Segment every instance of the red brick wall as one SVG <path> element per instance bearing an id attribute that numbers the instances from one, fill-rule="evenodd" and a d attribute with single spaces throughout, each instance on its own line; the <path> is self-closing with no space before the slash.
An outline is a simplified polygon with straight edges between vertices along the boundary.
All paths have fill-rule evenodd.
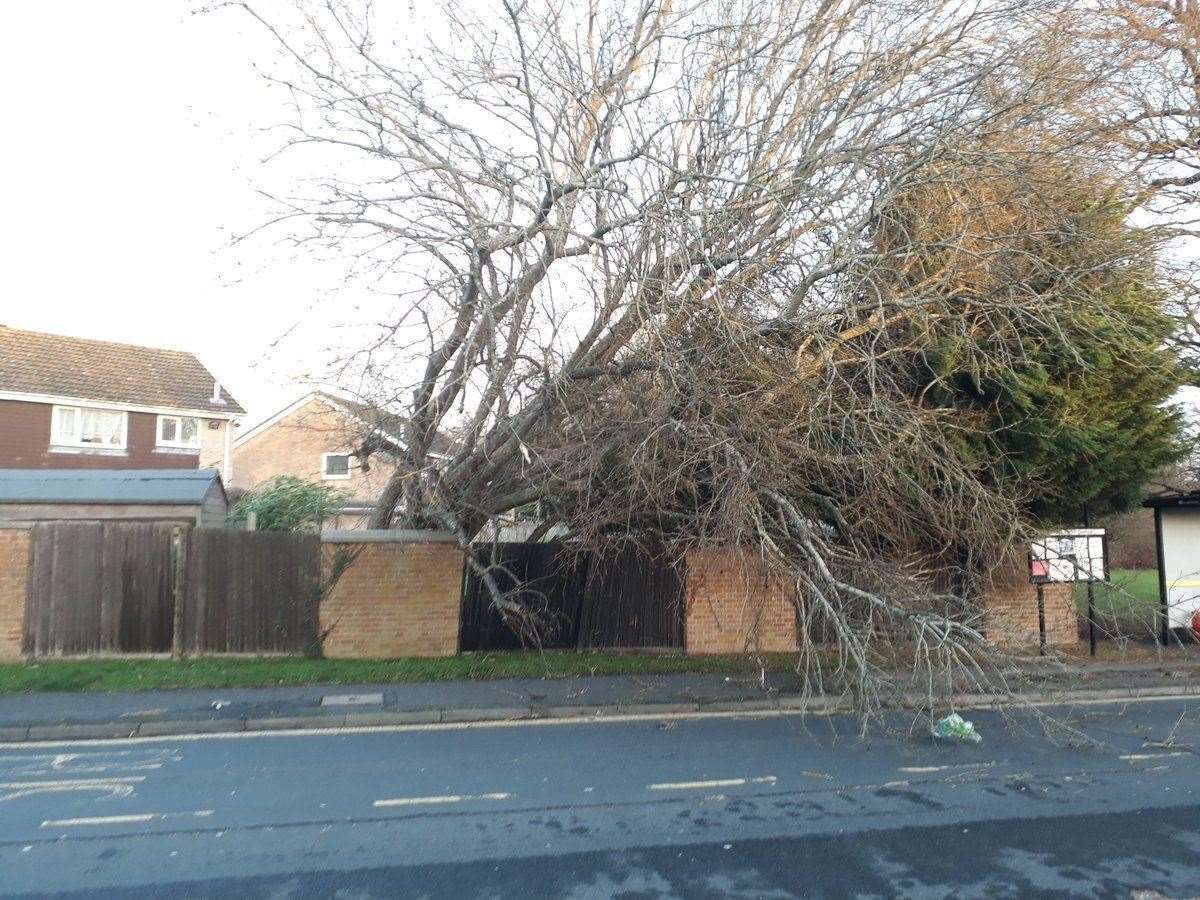
<path id="1" fill-rule="evenodd" d="M 1039 641 L 1039 628 L 1036 586 L 1029 582 L 1027 559 L 1022 555 L 1015 555 L 997 570 L 993 577 L 993 583 L 983 598 L 984 625 L 988 639 L 1000 646 L 1014 647 L 1036 645 Z M 1044 599 L 1047 645 L 1052 647 L 1074 645 L 1079 640 L 1074 584 L 1045 584 Z"/>
<path id="2" fill-rule="evenodd" d="M 128 412 L 127 448 L 123 453 L 113 454 L 50 452 L 52 404 L 0 400 L 0 468 L 45 469 L 126 469 L 161 468 L 198 468 L 199 453 L 156 452 L 157 415 L 150 413 Z M 207 430 L 207 421 L 202 419 L 201 428 Z"/>
<path id="3" fill-rule="evenodd" d="M 18 661 L 22 655 L 23 631 L 26 596 L 26 583 L 29 549 L 29 531 L 20 529 L 0 528 L 0 661 Z"/>
<path id="4" fill-rule="evenodd" d="M 321 632 L 329 631 L 323 648 L 327 658 L 390 658 L 408 656 L 452 656 L 458 652 L 463 554 L 455 542 L 431 540 L 396 540 L 384 542 L 347 543 L 327 541 L 322 548 L 327 575 L 337 549 L 357 552 L 357 556 L 320 604 Z"/>
<path id="5" fill-rule="evenodd" d="M 692 655 L 754 651 L 769 652 L 795 651 L 798 647 L 793 585 L 769 574 L 761 562 L 726 549 L 689 553 L 686 558 L 685 631 L 687 652 Z"/>

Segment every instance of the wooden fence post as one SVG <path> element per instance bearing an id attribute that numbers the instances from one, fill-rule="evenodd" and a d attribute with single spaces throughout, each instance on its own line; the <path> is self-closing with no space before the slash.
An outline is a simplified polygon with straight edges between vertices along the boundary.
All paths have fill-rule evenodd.
<path id="1" fill-rule="evenodd" d="M 184 656 L 184 609 L 186 601 L 187 557 L 187 536 L 182 526 L 176 526 L 172 532 L 172 561 L 173 583 L 172 587 L 173 605 L 172 658 L 178 660 Z"/>

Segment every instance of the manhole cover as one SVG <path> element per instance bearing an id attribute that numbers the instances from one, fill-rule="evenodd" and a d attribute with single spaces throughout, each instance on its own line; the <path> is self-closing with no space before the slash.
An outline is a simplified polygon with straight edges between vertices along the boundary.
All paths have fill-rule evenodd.
<path id="1" fill-rule="evenodd" d="M 322 699 L 321 706 L 351 705 L 378 705 L 383 703 L 383 693 L 378 693 L 364 694 L 326 695 Z"/>

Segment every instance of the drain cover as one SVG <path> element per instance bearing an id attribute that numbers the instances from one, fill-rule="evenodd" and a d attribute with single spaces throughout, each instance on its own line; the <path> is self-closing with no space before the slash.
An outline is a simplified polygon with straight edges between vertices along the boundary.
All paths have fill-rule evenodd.
<path id="1" fill-rule="evenodd" d="M 324 695 L 320 705 L 325 706 L 350 705 L 378 705 L 383 703 L 383 693 L 377 693 L 365 694 Z"/>

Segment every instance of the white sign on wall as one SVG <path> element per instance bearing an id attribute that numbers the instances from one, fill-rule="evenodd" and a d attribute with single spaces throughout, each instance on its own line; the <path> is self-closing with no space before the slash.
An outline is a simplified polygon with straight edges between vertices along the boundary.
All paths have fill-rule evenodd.
<path id="1" fill-rule="evenodd" d="M 1107 536 L 1104 528 L 1090 528 L 1064 530 L 1039 537 L 1031 543 L 1029 557 L 1030 581 L 1036 583 L 1059 583 L 1104 581 L 1108 578 L 1107 555 Z"/>

